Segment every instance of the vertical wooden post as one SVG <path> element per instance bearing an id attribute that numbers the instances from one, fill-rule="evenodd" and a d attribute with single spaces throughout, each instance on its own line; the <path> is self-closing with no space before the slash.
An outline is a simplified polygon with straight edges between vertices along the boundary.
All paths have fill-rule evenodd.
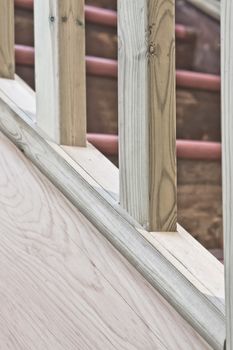
<path id="1" fill-rule="evenodd" d="M 225 275 L 225 293 L 226 315 L 226 330 L 227 334 L 226 345 L 227 350 L 233 350 L 233 35 L 233 5 L 232 1 L 226 0 L 222 0 L 221 5 L 221 38 L 222 84 L 222 148 L 223 190 L 223 210 L 224 232 L 224 253 Z"/>
<path id="2" fill-rule="evenodd" d="M 14 41 L 14 0 L 0 0 L 0 77 L 3 78 L 14 79 L 15 69 Z"/>
<path id="3" fill-rule="evenodd" d="M 176 115 L 175 92 L 175 54 L 174 1 L 156 0 L 119 0 L 119 21 L 118 25 L 119 31 L 119 100 L 120 170 L 120 200 L 123 207 L 127 209 L 132 216 L 151 231 L 176 231 L 177 208 L 176 201 Z"/>
<path id="4" fill-rule="evenodd" d="M 36 85 L 37 105 L 37 121 L 39 126 L 54 140 L 58 143 L 66 145 L 86 146 L 86 89 L 85 66 L 85 33 L 84 10 L 84 0 L 35 0 L 34 10 L 35 18 Z"/>

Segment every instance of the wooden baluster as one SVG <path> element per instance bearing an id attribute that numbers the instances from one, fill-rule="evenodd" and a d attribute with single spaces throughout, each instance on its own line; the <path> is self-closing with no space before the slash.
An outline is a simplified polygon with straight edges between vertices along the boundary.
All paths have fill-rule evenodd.
<path id="1" fill-rule="evenodd" d="M 221 13 L 221 31 L 222 43 L 221 47 L 222 59 L 222 157 L 223 179 L 223 210 L 224 232 L 224 252 L 225 274 L 225 289 L 226 311 L 226 330 L 227 334 L 226 345 L 227 350 L 233 350 L 233 39 L 232 35 L 233 31 L 233 5 L 232 1 L 226 0 L 222 0 L 221 5 L 222 10 Z"/>
<path id="2" fill-rule="evenodd" d="M 14 0 L 0 0 L 0 77 L 3 78 L 14 79 L 15 69 L 14 41 Z"/>
<path id="3" fill-rule="evenodd" d="M 118 22 L 119 50 L 119 113 L 120 157 L 119 161 L 120 173 L 120 201 L 122 206 L 145 227 L 152 231 L 175 231 L 177 219 L 176 180 L 176 112 L 175 89 L 175 52 L 174 1 L 155 0 L 119 0 L 119 18 Z"/>
<path id="4" fill-rule="evenodd" d="M 86 89 L 85 66 L 85 32 L 84 9 L 84 0 L 35 0 L 35 9 L 34 7 L 35 19 L 36 84 L 37 104 L 37 120 L 38 124 L 52 139 L 61 144 L 75 146 L 86 146 Z"/>

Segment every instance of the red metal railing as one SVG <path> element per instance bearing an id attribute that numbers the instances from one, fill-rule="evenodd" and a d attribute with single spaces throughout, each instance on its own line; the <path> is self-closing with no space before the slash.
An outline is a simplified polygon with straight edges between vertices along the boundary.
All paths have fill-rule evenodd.
<path id="1" fill-rule="evenodd" d="M 211 91 L 220 91 L 220 77 L 216 75 L 194 72 L 182 70 L 176 70 L 176 78 L 177 86 L 187 88 L 192 88 Z M 86 59 L 87 74 L 92 75 L 107 77 L 117 78 L 117 62 L 116 60 L 87 56 Z M 21 65 L 34 66 L 34 49 L 35 48 L 21 45 L 15 45 L 16 64 Z"/>
<path id="2" fill-rule="evenodd" d="M 178 158 L 186 159 L 215 160 L 221 160 L 221 143 L 185 140 L 177 140 L 177 154 Z M 220 77 L 215 75 L 194 72 L 181 70 L 177 70 L 176 75 L 177 86 L 187 88 L 192 88 L 213 91 L 220 91 Z M 117 78 L 117 61 L 109 59 L 87 56 L 86 59 L 87 74 L 113 78 Z M 91 6 L 85 6 L 85 13 L 86 21 L 92 23 L 115 27 L 117 26 L 117 14 L 115 11 L 103 9 Z M 88 140 L 96 146 L 103 153 L 110 156 L 116 156 L 118 153 L 118 135 L 88 134 Z M 15 45 L 16 64 L 27 66 L 34 66 L 34 48 L 20 45 Z M 176 25 L 176 37 L 184 40 L 189 38 L 194 35 L 194 31 L 182 25 Z M 15 6 L 26 9 L 31 10 L 33 9 L 33 0 L 15 0 Z"/>

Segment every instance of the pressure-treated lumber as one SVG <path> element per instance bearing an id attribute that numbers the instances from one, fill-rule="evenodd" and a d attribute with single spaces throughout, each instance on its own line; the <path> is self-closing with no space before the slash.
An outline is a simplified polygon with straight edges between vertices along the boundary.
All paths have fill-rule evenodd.
<path id="1" fill-rule="evenodd" d="M 108 160 L 105 156 L 90 144 L 88 142 L 87 147 L 78 147 L 62 146 L 63 149 L 68 153 L 70 157 L 82 167 L 90 176 L 94 178 L 97 183 L 102 187 L 117 201 L 119 200 L 119 174 L 118 170 L 113 163 Z M 111 174 L 111 176 L 108 175 Z"/>
<path id="2" fill-rule="evenodd" d="M 14 79 L 15 69 L 14 46 L 14 0 L 0 0 L 0 77 L 10 79 Z"/>
<path id="3" fill-rule="evenodd" d="M 36 80 L 37 102 L 37 118 L 38 124 L 55 142 L 67 145 L 86 146 L 86 94 L 85 71 L 85 34 L 84 11 L 84 0 L 66 0 L 62 1 L 56 0 L 35 0 L 35 6 L 34 10 L 35 18 L 35 39 L 36 61 Z"/>
<path id="4" fill-rule="evenodd" d="M 208 263 L 213 263 L 214 276 L 210 269 L 203 279 L 203 274 L 205 270 L 205 258 L 195 270 L 189 269 L 190 252 L 199 251 L 199 245 L 194 249 L 190 243 L 183 252 L 183 256 L 176 256 L 176 251 L 168 250 L 156 240 L 156 236 L 146 231 L 133 220 L 101 185 L 92 177 L 61 148 L 46 137 L 27 115 L 27 111 L 20 109 L 11 98 L 11 93 L 5 93 L 5 80 L 0 80 L 0 130 L 12 140 L 24 153 L 63 193 L 113 245 L 145 278 L 192 326 L 209 344 L 213 349 L 222 350 L 225 334 L 224 298 L 222 287 L 222 273 L 219 269 L 220 264 L 213 256 Z M 211 256 L 204 248 L 200 248 L 200 254 Z M 31 91 L 25 88 L 25 92 L 31 95 Z M 197 270 L 197 278 L 192 272 Z M 212 282 L 216 281 L 215 287 Z M 13 84 L 21 83 L 17 81 Z M 200 263 L 195 262 L 196 266 Z M 153 244 L 151 240 L 153 236 Z"/>
<path id="5" fill-rule="evenodd" d="M 206 343 L 152 287 L 87 220 L 24 156 L 16 147 L 0 133 L 0 223 L 0 299 L 1 303 L 0 340 L 0 348 L 7 350 L 41 350 L 105 349 L 174 350 L 187 350 L 187 345 L 194 350 L 211 350 Z"/>
<path id="6" fill-rule="evenodd" d="M 233 40 L 232 36 L 233 28 L 233 5 L 232 1 L 222 0 L 221 5 L 222 10 L 221 11 L 221 43 L 222 83 L 222 153 L 223 185 L 223 215 L 224 237 L 224 253 L 225 275 L 226 314 L 226 331 L 227 335 L 226 342 L 226 350 L 233 350 L 233 238 L 232 234 L 233 216 L 233 136 L 233 64 Z"/>
<path id="7" fill-rule="evenodd" d="M 119 77 L 118 94 L 119 98 L 120 172 L 120 202 L 127 211 L 146 228 L 152 231 L 176 231 L 177 212 L 176 197 L 176 150 L 175 146 L 176 134 L 175 77 L 175 50 L 174 1 L 119 0 Z"/>

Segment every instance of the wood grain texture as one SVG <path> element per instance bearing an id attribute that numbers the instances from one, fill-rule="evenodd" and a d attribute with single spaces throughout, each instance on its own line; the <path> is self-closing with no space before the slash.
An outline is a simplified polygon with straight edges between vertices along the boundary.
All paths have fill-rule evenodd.
<path id="1" fill-rule="evenodd" d="M 84 11 L 84 0 L 66 0 L 62 1 L 54 0 L 36 0 L 34 12 L 35 18 L 35 38 L 36 60 L 36 79 L 37 101 L 37 115 L 38 125 L 54 140 L 58 143 L 67 145 L 86 146 L 86 93 L 85 70 L 85 34 Z"/>
<path id="2" fill-rule="evenodd" d="M 92 145 L 88 143 L 86 147 L 79 147 L 61 146 L 71 158 L 76 162 L 92 177 L 99 183 L 101 187 L 103 187 L 117 202 L 119 199 L 119 173 L 117 169 L 112 162 L 111 162 L 105 157 L 96 149 Z M 111 174 L 111 176 L 108 175 Z"/>
<path id="3" fill-rule="evenodd" d="M 150 176 L 150 226 L 153 231 L 176 231 L 177 216 L 176 160 L 176 102 L 175 93 L 176 89 L 175 66 L 175 6 L 174 0 L 159 0 L 155 1 L 151 0 L 149 4 L 148 14 L 149 18 L 148 28 L 149 62 L 149 113 L 149 142 L 150 164 L 149 172 Z"/>
<path id="4" fill-rule="evenodd" d="M 221 1 L 221 45 L 222 51 L 221 55 L 222 75 L 222 144 L 223 194 L 223 216 L 224 238 L 224 252 L 225 274 L 226 313 L 226 350 L 233 350 L 233 241 L 232 237 L 233 213 L 233 207 L 232 203 L 233 199 L 233 185 L 232 181 L 233 175 L 233 158 L 232 149 L 233 145 L 232 141 L 233 121 L 232 117 L 233 113 L 233 102 L 232 98 L 233 90 L 233 62 L 232 64 L 233 54 L 232 36 L 233 26 L 233 3 L 225 0 Z"/>
<path id="5" fill-rule="evenodd" d="M 119 4 L 119 82 L 118 86 L 119 104 L 119 117 L 120 153 L 119 157 L 120 179 L 120 202 L 136 220 L 152 231 L 176 231 L 176 155 L 175 146 L 176 132 L 175 81 L 175 55 L 174 2 L 161 0 L 156 1 L 134 0 L 126 2 L 122 0 Z"/>
<path id="6" fill-rule="evenodd" d="M 189 260 L 189 256 L 179 258 L 175 253 L 171 254 L 166 249 L 162 251 L 156 245 L 156 240 L 151 244 L 151 233 L 144 230 L 96 181 L 59 146 L 50 140 L 27 115 L 27 111 L 20 109 L 11 98 L 11 93 L 6 92 L 0 79 L 0 130 L 18 146 L 24 153 L 62 192 L 112 244 L 174 308 L 210 345 L 213 349 L 222 350 L 223 343 L 225 338 L 225 318 L 223 310 L 219 306 L 225 302 L 213 286 L 212 278 L 216 281 L 221 291 L 222 288 L 222 275 L 220 271 L 217 279 L 211 274 L 206 275 L 206 280 L 200 279 L 201 285 L 205 285 L 207 280 L 209 285 L 207 293 L 203 292 L 194 281 L 197 280 L 195 276 L 189 279 L 190 273 L 187 269 Z M 25 91 L 31 96 L 32 92 L 25 87 Z M 204 271 L 204 268 L 197 268 L 196 271 Z M 203 250 L 204 254 L 210 255 L 207 251 Z M 221 264 L 213 258 L 217 265 Z M 205 257 L 200 266 L 205 262 Z M 189 251 L 193 249 L 192 244 Z M 176 262 L 174 267 L 174 257 Z"/>
<path id="7" fill-rule="evenodd" d="M 73 207 L 55 187 L 0 133 L 0 218 L 1 222 L 0 235 L 0 301 L 1 305 L 0 338 L 0 348 L 7 350 L 46 349 L 57 350 L 111 349 L 206 350 L 211 349 L 178 314 L 122 256 L 104 238 L 77 209 Z"/>
<path id="8" fill-rule="evenodd" d="M 15 69 L 14 45 L 14 0 L 0 0 L 0 77 L 10 79 L 14 79 Z"/>

